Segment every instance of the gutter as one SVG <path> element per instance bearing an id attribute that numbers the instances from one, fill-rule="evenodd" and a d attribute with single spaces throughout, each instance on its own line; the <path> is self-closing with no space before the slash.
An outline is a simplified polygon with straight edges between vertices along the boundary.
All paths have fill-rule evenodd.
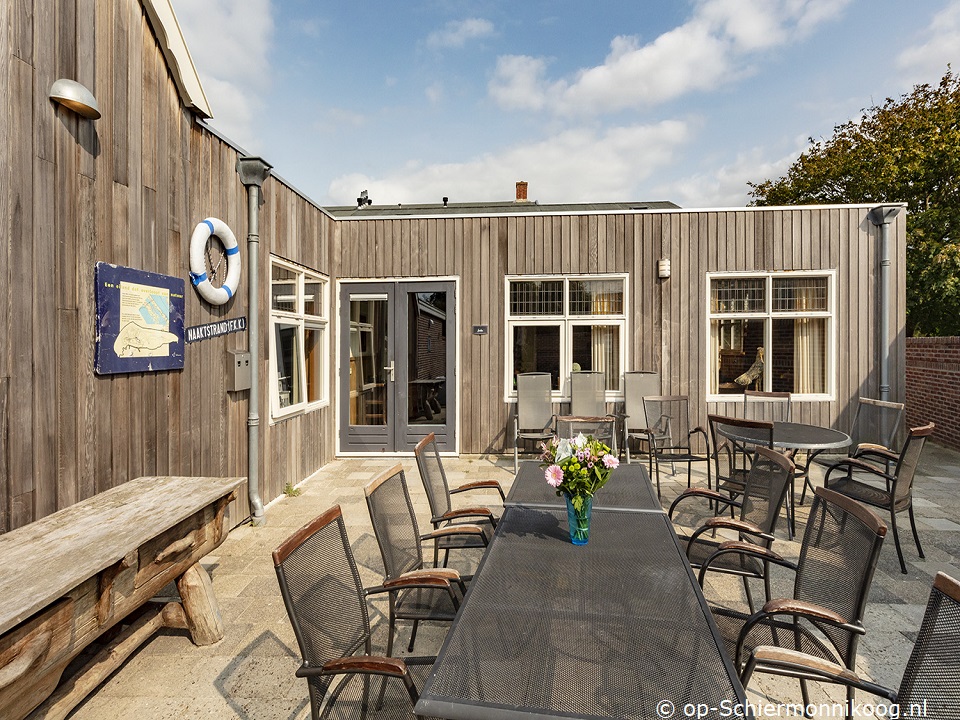
<path id="1" fill-rule="evenodd" d="M 880 264 L 879 283 L 880 324 L 879 331 L 879 400 L 890 401 L 890 379 L 889 375 L 890 361 L 890 268 L 892 263 L 890 256 L 890 224 L 902 208 L 898 205 L 881 205 L 870 210 L 868 217 L 873 224 L 880 227 L 880 237 L 879 260 Z"/>

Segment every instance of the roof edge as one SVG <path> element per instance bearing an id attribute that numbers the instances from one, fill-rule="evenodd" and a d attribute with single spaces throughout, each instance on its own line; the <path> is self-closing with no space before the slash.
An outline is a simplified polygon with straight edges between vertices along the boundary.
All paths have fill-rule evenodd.
<path id="1" fill-rule="evenodd" d="M 182 33 L 170 0 L 140 0 L 142 6 L 158 39 L 163 53 L 183 103 L 205 119 L 213 117 L 211 109 L 204 92 L 196 69 Z"/>

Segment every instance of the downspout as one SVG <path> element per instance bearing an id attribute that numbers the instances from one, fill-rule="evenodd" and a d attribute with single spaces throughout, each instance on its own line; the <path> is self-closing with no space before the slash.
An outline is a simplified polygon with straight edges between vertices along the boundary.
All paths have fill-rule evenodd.
<path id="1" fill-rule="evenodd" d="M 879 362 L 879 399 L 885 401 L 890 400 L 890 380 L 889 376 L 890 360 L 890 272 L 891 265 L 890 250 L 890 223 L 899 214 L 901 206 L 881 206 L 874 207 L 869 213 L 869 218 L 873 224 L 880 227 L 880 240 L 879 259 L 880 263 L 879 286 L 880 319 L 879 336 L 880 353 Z"/>
<path id="2" fill-rule="evenodd" d="M 258 526 L 266 523 L 264 505 L 260 496 L 259 469 L 259 408 L 260 404 L 259 377 L 260 362 L 259 357 L 259 330 L 260 326 L 259 307 L 259 205 L 263 182 L 268 176 L 272 167 L 258 156 L 238 157 L 237 171 L 243 184 L 247 188 L 248 210 L 247 256 L 248 276 L 249 349 L 252 367 L 248 417 L 248 493 L 252 524 Z"/>

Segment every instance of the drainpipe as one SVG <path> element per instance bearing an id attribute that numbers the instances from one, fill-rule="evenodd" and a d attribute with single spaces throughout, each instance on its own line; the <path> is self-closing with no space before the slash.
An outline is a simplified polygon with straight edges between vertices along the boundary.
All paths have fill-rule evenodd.
<path id="1" fill-rule="evenodd" d="M 264 506 L 260 496 L 259 479 L 259 407 L 260 403 L 259 382 L 259 333 L 260 323 L 258 303 L 259 291 L 259 205 L 263 181 L 268 177 L 272 166 L 259 157 L 247 156 L 238 158 L 237 171 L 243 184 L 247 188 L 248 208 L 248 235 L 247 239 L 248 261 L 248 279 L 249 347 L 252 371 L 247 425 L 248 429 L 248 492 L 252 523 L 255 527 L 266 523 Z"/>
<path id="2" fill-rule="evenodd" d="M 889 235 L 891 222 L 900 212 L 901 206 L 881 206 L 874 207 L 869 213 L 869 219 L 875 225 L 880 227 L 880 263 L 879 286 L 880 318 L 879 339 L 880 349 L 879 368 L 880 374 L 879 383 L 879 390 L 880 400 L 886 401 L 890 399 L 890 381 L 889 377 L 890 355 L 890 340 L 889 336 L 890 314 L 890 271 L 891 263 L 889 246 L 890 242 Z"/>

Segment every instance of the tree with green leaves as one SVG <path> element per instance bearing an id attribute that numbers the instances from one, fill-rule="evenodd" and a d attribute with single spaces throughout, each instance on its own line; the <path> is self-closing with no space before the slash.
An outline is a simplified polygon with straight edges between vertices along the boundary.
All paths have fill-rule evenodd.
<path id="1" fill-rule="evenodd" d="M 810 145 L 781 178 L 750 184 L 753 205 L 906 202 L 908 207 L 907 230 L 907 331 L 909 335 L 960 335 L 960 80 L 949 68 L 937 86 L 917 85 L 910 93 L 864 110 L 861 118 L 835 126 L 832 138 L 810 141 Z"/>

